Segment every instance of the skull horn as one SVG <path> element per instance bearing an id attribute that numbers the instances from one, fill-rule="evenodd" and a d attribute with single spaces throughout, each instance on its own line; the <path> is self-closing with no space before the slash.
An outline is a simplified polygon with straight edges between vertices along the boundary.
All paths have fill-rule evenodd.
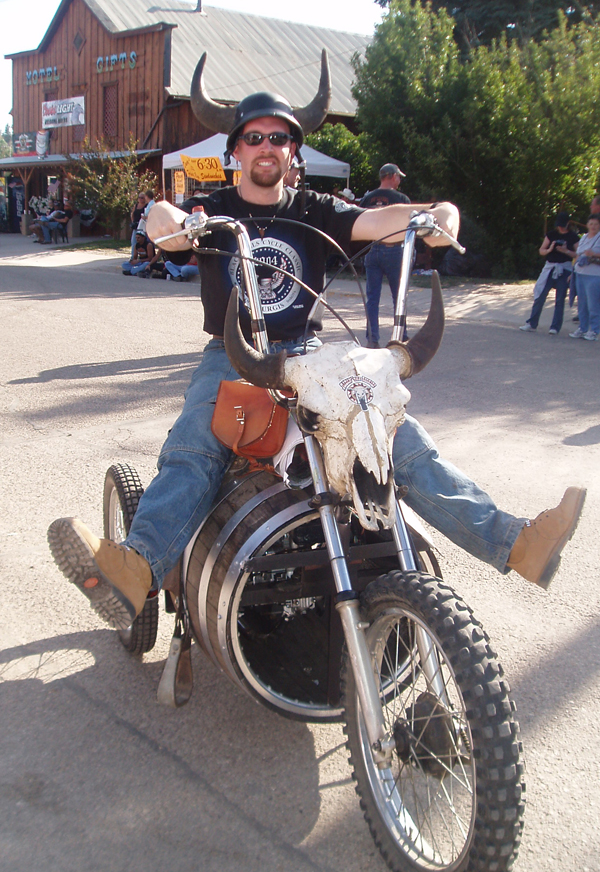
<path id="1" fill-rule="evenodd" d="M 210 98 L 206 92 L 203 83 L 203 71 L 207 56 L 204 51 L 197 65 L 191 82 L 190 93 L 191 108 L 196 118 L 206 127 L 216 132 L 229 133 L 233 126 L 235 117 L 236 105 L 228 106 L 217 103 Z"/>
<path id="2" fill-rule="evenodd" d="M 277 354 L 265 354 L 258 352 L 248 344 L 242 333 L 239 322 L 239 302 L 238 289 L 234 287 L 231 293 L 225 320 L 224 333 L 224 339 L 226 352 L 231 363 L 240 376 L 256 386 L 276 390 L 285 388 L 285 373 L 284 368 L 287 355 L 287 351 L 282 351 Z"/>
<path id="3" fill-rule="evenodd" d="M 432 274 L 432 293 L 430 309 L 425 323 L 415 336 L 406 343 L 391 341 L 387 347 L 401 356 L 400 373 L 400 378 L 407 379 L 423 370 L 435 355 L 441 343 L 444 329 L 444 310 L 440 279 L 438 274 L 435 270 Z"/>
<path id="4" fill-rule="evenodd" d="M 310 133 L 317 129 L 325 119 L 329 106 L 331 98 L 331 87 L 330 74 L 327 53 L 323 48 L 321 56 L 321 73 L 318 91 L 315 97 L 307 106 L 294 110 L 294 116 L 298 121 L 302 129 L 305 134 Z"/>

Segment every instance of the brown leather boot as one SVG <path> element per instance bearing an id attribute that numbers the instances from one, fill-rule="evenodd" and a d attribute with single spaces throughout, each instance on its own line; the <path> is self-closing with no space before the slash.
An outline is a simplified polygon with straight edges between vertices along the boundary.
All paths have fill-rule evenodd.
<path id="1" fill-rule="evenodd" d="M 577 526 L 586 496 L 586 488 L 570 487 L 566 491 L 559 505 L 538 515 L 535 520 L 526 522 L 511 551 L 507 565 L 526 579 L 547 589 L 559 565 L 563 548 L 572 536 Z"/>
<path id="2" fill-rule="evenodd" d="M 64 518 L 53 521 L 48 531 L 48 541 L 53 558 L 64 575 L 82 591 L 100 617 L 117 629 L 126 629 L 143 609 L 152 583 L 152 574 L 148 562 L 134 550 L 106 539 L 99 539 L 77 518 Z"/>

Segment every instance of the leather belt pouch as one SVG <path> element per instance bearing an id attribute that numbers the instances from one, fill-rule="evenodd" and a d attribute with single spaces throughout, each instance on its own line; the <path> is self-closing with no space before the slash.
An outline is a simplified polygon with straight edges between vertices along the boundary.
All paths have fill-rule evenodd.
<path id="1" fill-rule="evenodd" d="M 211 425 L 212 434 L 224 445 L 230 448 L 239 456 L 250 458 L 262 458 L 271 457 L 281 449 L 286 435 L 288 415 L 288 410 L 274 402 L 266 389 L 255 386 L 243 380 L 221 382 L 219 388 Z"/>

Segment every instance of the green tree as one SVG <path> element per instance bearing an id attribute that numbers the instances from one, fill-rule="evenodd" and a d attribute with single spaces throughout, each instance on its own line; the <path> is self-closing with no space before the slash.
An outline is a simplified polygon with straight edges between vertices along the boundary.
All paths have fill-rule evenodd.
<path id="1" fill-rule="evenodd" d="M 358 121 L 372 148 L 383 160 L 396 162 L 408 175 L 402 187 L 412 199 L 439 195 L 447 183 L 449 156 L 439 150 L 440 132 L 452 128 L 454 109 L 464 98 L 466 72 L 460 61 L 459 49 L 453 39 L 453 21 L 443 10 L 436 16 L 429 8 L 407 0 L 399 0 L 377 28 L 374 40 L 368 48 L 364 60 L 357 56 L 353 61 L 356 76 L 354 94 L 358 104 Z"/>
<path id="2" fill-rule="evenodd" d="M 5 127 L 4 132 L 0 136 L 0 158 L 6 158 L 12 156 L 12 132 L 8 124 Z"/>
<path id="3" fill-rule="evenodd" d="M 600 12 L 600 0 L 589 2 L 579 2 L 579 0 L 431 0 L 431 7 L 434 12 L 444 9 L 451 15 L 456 23 L 455 37 L 461 48 L 468 49 L 480 45 L 490 45 L 493 40 L 505 36 L 509 39 L 517 37 L 522 43 L 530 39 L 539 39 L 545 31 L 558 27 L 561 12 L 571 24 L 576 24 L 582 21 L 592 21 Z M 390 5 L 390 0 L 375 0 L 379 5 L 386 7 Z"/>
<path id="4" fill-rule="evenodd" d="M 537 267 L 536 254 L 544 224 L 560 207 L 575 210 L 584 218 L 600 174 L 600 136 L 597 119 L 600 84 L 600 29 L 595 22 L 567 26 L 564 15 L 559 16 L 559 26 L 537 42 L 509 41 L 505 38 L 472 50 L 466 63 L 452 37 L 452 21 L 446 11 L 406 0 L 395 1 L 362 61 L 356 60 L 356 92 L 359 122 L 381 148 L 385 143 L 409 175 L 403 187 L 412 199 L 445 198 L 454 200 L 468 217 L 487 233 L 487 251 L 500 273 L 524 273 Z"/>
<path id="5" fill-rule="evenodd" d="M 350 187 L 357 193 L 366 191 L 373 177 L 373 170 L 372 145 L 365 134 L 355 135 L 344 125 L 340 123 L 334 125 L 327 123 L 318 131 L 305 137 L 307 145 L 329 156 L 350 164 L 351 169 L 350 180 Z M 336 182 L 332 179 L 323 179 L 320 188 L 331 190 Z"/>
<path id="6" fill-rule="evenodd" d="M 87 139 L 83 144 L 81 159 L 70 162 L 67 168 L 68 184 L 78 209 L 91 208 L 97 211 L 99 219 L 114 238 L 119 238 L 124 223 L 129 221 L 130 212 L 136 195 L 140 190 L 151 189 L 155 190 L 158 182 L 156 175 L 150 171 L 138 172 L 142 161 L 135 153 L 137 142 L 130 140 L 127 151 L 111 154 L 109 146 L 100 140 L 93 149 Z"/>

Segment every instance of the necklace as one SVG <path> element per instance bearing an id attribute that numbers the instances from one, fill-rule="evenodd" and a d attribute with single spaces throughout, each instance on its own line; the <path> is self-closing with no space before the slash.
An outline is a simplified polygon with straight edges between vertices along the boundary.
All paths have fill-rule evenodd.
<path id="1" fill-rule="evenodd" d="M 248 209 L 248 216 L 254 225 L 260 236 L 261 240 L 264 239 L 266 230 L 273 224 L 282 201 L 272 205 L 275 210 L 275 214 L 270 219 L 264 218 L 255 218 Z M 237 188 L 238 195 L 243 201 L 243 198 L 239 186 Z M 267 222 L 259 224 L 258 221 Z"/>
<path id="2" fill-rule="evenodd" d="M 266 230 L 272 225 L 276 217 L 276 214 L 271 217 L 266 224 L 260 225 L 254 217 L 251 212 L 248 212 L 249 216 L 258 232 L 260 236 L 261 240 L 264 239 Z"/>

